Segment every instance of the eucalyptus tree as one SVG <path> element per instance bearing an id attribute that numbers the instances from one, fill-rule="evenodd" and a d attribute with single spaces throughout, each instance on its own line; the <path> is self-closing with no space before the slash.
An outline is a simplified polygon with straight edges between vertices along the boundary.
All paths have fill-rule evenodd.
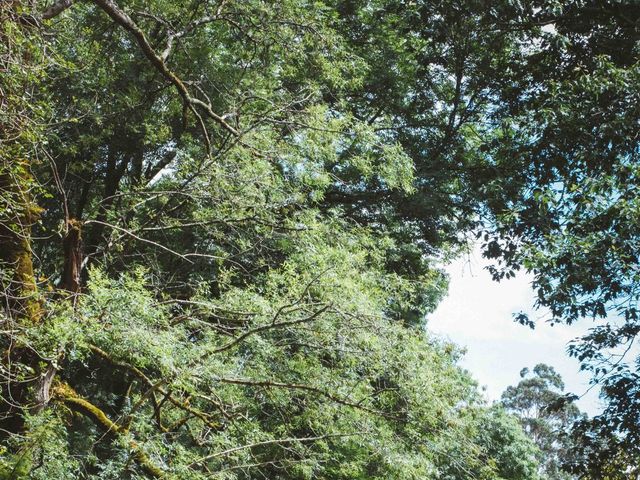
<path id="1" fill-rule="evenodd" d="M 540 468 L 545 479 L 574 479 L 562 467 L 569 464 L 571 456 L 570 450 L 575 447 L 579 448 L 571 434 L 572 429 L 578 421 L 586 419 L 586 415 L 582 414 L 569 395 L 564 392 L 564 383 L 561 377 L 551 366 L 544 364 L 537 364 L 531 373 L 527 367 L 520 372 L 521 381 L 516 385 L 510 386 L 502 393 L 501 405 L 520 420 L 525 432 L 538 446 L 540 453 Z"/>

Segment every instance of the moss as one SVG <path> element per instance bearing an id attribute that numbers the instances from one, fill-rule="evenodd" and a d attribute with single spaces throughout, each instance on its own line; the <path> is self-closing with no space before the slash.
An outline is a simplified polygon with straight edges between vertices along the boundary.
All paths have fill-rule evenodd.
<path id="1" fill-rule="evenodd" d="M 127 429 L 110 420 L 107 416 L 101 409 L 82 397 L 71 387 L 67 384 L 62 382 L 56 382 L 51 391 L 52 397 L 62 402 L 71 409 L 89 418 L 105 432 L 116 436 L 120 435 L 124 435 L 128 433 Z M 167 478 L 165 472 L 155 465 L 150 458 L 139 445 L 132 439 L 129 443 L 132 451 L 132 456 L 142 470 L 153 478 Z"/>
<path id="2" fill-rule="evenodd" d="M 152 391 L 155 391 L 166 397 L 173 405 L 198 418 L 206 425 L 213 430 L 216 431 L 220 429 L 221 425 L 211 419 L 210 415 L 193 407 L 186 402 L 172 395 L 153 382 L 138 368 L 125 362 L 119 361 L 115 359 L 108 353 L 94 345 L 90 346 L 91 351 L 95 353 L 112 364 L 117 367 L 123 368 L 133 373 L 138 378 L 144 382 Z"/>
<path id="3" fill-rule="evenodd" d="M 0 262 L 12 272 L 6 289 L 10 303 L 9 307 L 16 318 L 29 323 L 37 323 L 42 317 L 42 306 L 37 294 L 37 286 L 33 268 L 31 242 L 31 227 L 37 220 L 42 211 L 32 199 L 31 192 L 34 183 L 27 160 L 12 160 L 4 159 L 0 169 L 0 190 L 3 194 L 4 212 L 0 212 Z"/>
<path id="4" fill-rule="evenodd" d="M 12 456 L 2 462 L 3 463 L 0 467 L 0 480 L 25 480 L 28 478 L 33 465 L 33 459 L 32 452 L 28 451 L 24 451 L 16 455 Z"/>

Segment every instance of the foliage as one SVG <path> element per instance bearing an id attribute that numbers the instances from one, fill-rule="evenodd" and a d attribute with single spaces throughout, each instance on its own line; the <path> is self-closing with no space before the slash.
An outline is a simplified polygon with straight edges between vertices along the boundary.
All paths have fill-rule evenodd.
<path id="1" fill-rule="evenodd" d="M 487 416 L 481 420 L 478 431 L 479 443 L 484 446 L 487 453 L 487 464 L 495 467 L 500 478 L 508 479 L 515 478 L 539 478 L 537 472 L 538 461 L 536 459 L 540 452 L 533 441 L 526 437 L 516 417 L 509 414 L 500 406 L 494 406 L 489 411 Z"/>
<path id="2" fill-rule="evenodd" d="M 503 410 L 483 406 L 473 381 L 457 365 L 458 349 L 424 333 L 424 319 L 446 292 L 446 278 L 436 265 L 458 253 L 472 233 L 481 234 L 497 280 L 522 267 L 533 273 L 539 306 L 550 310 L 554 321 L 571 323 L 587 316 L 600 322 L 570 350 L 602 385 L 608 406 L 602 416 L 579 425 L 588 457 L 573 456 L 575 473 L 611 476 L 617 465 L 638 464 L 637 365 L 609 359 L 637 336 L 637 42 L 638 8 L 618 2 L 406 1 L 401 0 L 277 1 L 60 0 L 53 2 L 3 2 L 0 35 L 2 74 L 0 258 L 3 270 L 3 346 L 2 475 L 53 478 L 536 478 L 535 448 Z M 554 372 L 540 370 L 537 381 L 523 384 L 527 396 L 552 391 Z"/>
<path id="3" fill-rule="evenodd" d="M 589 425 L 579 430 L 587 436 L 610 439 L 609 453 L 591 456 L 587 463 L 601 466 L 618 457 L 610 449 L 624 451 L 631 465 L 637 464 L 639 412 L 637 391 L 638 359 L 632 346 L 638 331 L 637 221 L 638 155 L 637 130 L 638 108 L 638 33 L 634 26 L 640 14 L 638 7 L 627 2 L 541 2 L 536 8 L 515 7 L 513 24 L 522 27 L 531 47 L 513 58 L 513 67 L 509 72 L 492 123 L 497 135 L 485 148 L 491 161 L 504 177 L 491 185 L 493 198 L 489 204 L 493 225 L 484 237 L 488 256 L 497 260 L 494 276 L 501 278 L 522 267 L 534 275 L 533 286 L 537 293 L 537 306 L 549 310 L 552 322 L 573 323 L 583 319 L 594 322 L 588 333 L 571 344 L 569 353 L 580 361 L 582 369 L 592 372 L 593 382 L 600 384 L 607 409 Z M 518 319 L 532 326 L 526 315 Z M 539 29 L 544 24 L 554 28 Z"/>
<path id="4" fill-rule="evenodd" d="M 35 44 L 55 52 L 55 59 L 34 82 L 35 102 L 42 102 L 56 119 L 42 130 L 48 163 L 26 160 L 42 210 L 34 235 L 22 234 L 22 245 L 39 273 L 38 319 L 15 315 L 2 338 L 8 356 L 2 370 L 8 387 L 3 416 L 2 478 L 348 479 L 427 478 L 534 479 L 536 467 L 533 447 L 510 417 L 485 406 L 471 377 L 458 366 L 459 349 L 424 332 L 423 316 L 434 309 L 446 290 L 446 278 L 435 262 L 457 248 L 459 230 L 475 223 L 463 199 L 470 184 L 456 180 L 448 147 L 463 151 L 462 119 L 478 119 L 479 111 L 461 106 L 468 89 L 486 87 L 462 80 L 461 58 L 491 56 L 484 50 L 495 38 L 482 36 L 469 52 L 460 46 L 423 82 L 425 58 L 448 54 L 449 43 L 435 44 L 423 55 L 430 29 L 455 33 L 452 43 L 465 42 L 467 29 L 481 21 L 478 13 L 452 29 L 439 19 L 418 34 L 429 7 L 422 4 L 405 13 L 393 2 L 199 2 L 98 0 L 16 8 L 10 27 L 33 35 Z M 381 31 L 371 28 L 379 13 L 389 13 Z M 418 108 L 407 108 L 406 98 L 420 96 Z M 393 73 L 387 81 L 375 82 L 381 72 Z M 371 193 L 376 197 L 364 203 L 357 196 Z M 416 39 L 406 44 L 393 31 Z M 442 104 L 444 109 L 427 115 L 428 108 Z M 367 26 L 360 34 L 353 21 Z"/>
<path id="5" fill-rule="evenodd" d="M 570 450 L 575 447 L 580 448 L 574 441 L 570 432 L 575 423 L 587 419 L 573 402 L 572 398 L 563 392 L 564 384 L 560 375 L 550 366 L 543 364 L 539 364 L 534 367 L 531 377 L 529 369 L 525 368 L 519 373 L 522 379 L 517 385 L 508 387 L 502 394 L 501 405 L 509 412 L 516 416 L 520 421 L 526 434 L 535 442 L 539 449 L 540 467 L 544 478 L 553 479 L 564 479 L 573 478 L 563 471 L 563 466 L 571 462 Z"/>
<path id="6" fill-rule="evenodd" d="M 156 299 L 148 286 L 148 274 L 143 270 L 115 281 L 94 269 L 88 291 L 73 314 L 62 312 L 27 334 L 41 353 L 66 350 L 68 365 L 58 379 L 76 385 L 79 396 L 88 397 L 126 427 L 126 436 L 134 438 L 155 462 L 179 478 L 253 478 L 261 474 L 272 478 L 442 478 L 439 472 L 452 472 L 443 478 L 467 478 L 469 470 L 482 472 L 481 478 L 534 478 L 535 460 L 516 449 L 532 449 L 507 417 L 487 413 L 479 400 L 474 382 L 455 365 L 459 354 L 454 346 L 426 336 L 419 328 L 408 328 L 381 314 L 391 298 L 408 289 L 402 280 L 384 272 L 381 252 L 369 233 L 334 224 L 331 228 L 320 226 L 302 234 L 282 267 L 266 272 L 253 288 L 227 286 L 216 300 L 203 291 L 195 298 L 180 301 Z M 102 430 L 77 417 L 63 435 L 89 478 L 127 478 L 126 470 L 137 471 L 116 446 L 101 445 Z M 171 403 L 154 414 L 154 402 L 143 402 L 150 394 Z M 477 442 L 469 440 L 470 431 L 490 432 L 495 427 L 495 435 Z M 512 467 L 513 458 L 502 450 L 508 446 L 523 467 Z M 236 339 L 219 333 L 225 329 L 236 332 Z M 45 458 L 60 452 L 41 452 Z M 149 385 L 159 385 L 152 394 Z"/>

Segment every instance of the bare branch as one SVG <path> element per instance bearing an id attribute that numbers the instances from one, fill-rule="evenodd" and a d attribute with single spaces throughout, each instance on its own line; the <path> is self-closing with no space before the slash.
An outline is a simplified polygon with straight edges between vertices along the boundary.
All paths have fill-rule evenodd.
<path id="1" fill-rule="evenodd" d="M 129 236 L 139 241 L 153 245 L 176 256 L 177 256 L 190 263 L 194 263 L 184 255 L 179 253 L 159 243 L 143 238 L 128 230 L 122 227 L 98 220 L 89 220 L 83 223 L 86 225 L 94 223 L 108 227 L 120 231 Z"/>
<path id="2" fill-rule="evenodd" d="M 328 309 L 331 305 L 325 305 L 324 307 L 316 311 L 309 316 L 301 319 L 265 324 L 250 330 L 244 333 L 225 345 L 210 353 L 216 354 L 227 350 L 235 346 L 250 336 L 262 332 L 282 327 L 295 325 L 312 321 Z"/>
<path id="3" fill-rule="evenodd" d="M 353 432 L 355 433 L 335 434 L 330 434 L 311 437 L 295 438 L 297 437 L 270 440 L 253 443 L 236 447 L 223 451 L 208 455 L 197 460 L 190 464 L 189 467 L 193 467 L 203 462 L 219 457 L 228 455 L 237 451 L 268 445 L 283 444 L 299 442 L 304 443 L 312 442 L 329 438 L 336 438 L 361 435 L 363 432 Z"/>

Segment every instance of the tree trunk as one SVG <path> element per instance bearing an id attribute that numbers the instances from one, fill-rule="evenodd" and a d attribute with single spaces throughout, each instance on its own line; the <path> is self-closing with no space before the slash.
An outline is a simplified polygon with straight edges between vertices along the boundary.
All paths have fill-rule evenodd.
<path id="1" fill-rule="evenodd" d="M 2 284 L 2 295 L 4 309 L 8 318 L 17 321 L 37 322 L 41 315 L 41 306 L 37 296 L 37 289 L 32 260 L 31 239 L 31 227 L 37 219 L 39 209 L 32 200 L 30 191 L 33 183 L 27 160 L 12 160 L 3 158 L 0 168 L 0 197 L 2 201 L 0 208 L 0 265 L 3 271 Z"/>
<path id="2" fill-rule="evenodd" d="M 81 288 L 81 274 L 83 257 L 82 248 L 82 225 L 80 221 L 75 219 L 70 219 L 67 223 L 67 232 L 63 240 L 64 260 L 64 266 L 62 278 L 61 288 L 74 294 L 79 293 Z"/>
<path id="3" fill-rule="evenodd" d="M 31 230 L 41 211 L 34 201 L 35 182 L 31 170 L 31 155 L 33 139 L 37 137 L 37 123 L 30 117 L 29 94 L 33 88 L 34 70 L 41 68 L 34 56 L 38 51 L 34 42 L 38 37 L 31 37 L 22 21 L 25 11 L 23 1 L 0 2 L 0 108 L 2 112 L 0 123 L 0 318 L 3 381 L 0 390 L 0 428 L 4 429 L 2 434 L 20 431 L 23 427 L 22 416 L 26 408 L 31 408 L 36 402 L 37 392 L 48 395 L 41 386 L 46 382 L 46 373 L 39 375 L 41 363 L 33 350 L 21 343 L 19 332 L 24 328 L 38 323 L 43 315 L 43 306 L 39 297 L 33 263 L 33 255 L 31 245 Z"/>
<path id="4" fill-rule="evenodd" d="M 36 391 L 44 390 L 39 384 L 46 379 L 46 373 L 41 376 L 37 374 L 31 378 L 22 378 L 18 365 L 28 365 L 36 372 L 40 371 L 38 360 L 32 351 L 15 338 L 13 333 L 26 326 L 32 325 L 40 321 L 43 309 L 38 294 L 36 281 L 33 268 L 31 244 L 31 226 L 37 220 L 38 209 L 32 200 L 30 191 L 33 183 L 27 161 L 13 161 L 3 158 L 0 167 L 0 195 L 3 204 L 0 208 L 0 269 L 2 273 L 2 282 L 0 296 L 3 306 L 2 329 L 10 333 L 3 339 L 3 369 L 8 379 L 2 383 L 0 410 L 0 427 L 10 432 L 20 431 L 22 427 L 22 412 L 33 402 L 29 387 L 34 386 Z M 40 396 L 49 394 L 44 392 Z"/>

